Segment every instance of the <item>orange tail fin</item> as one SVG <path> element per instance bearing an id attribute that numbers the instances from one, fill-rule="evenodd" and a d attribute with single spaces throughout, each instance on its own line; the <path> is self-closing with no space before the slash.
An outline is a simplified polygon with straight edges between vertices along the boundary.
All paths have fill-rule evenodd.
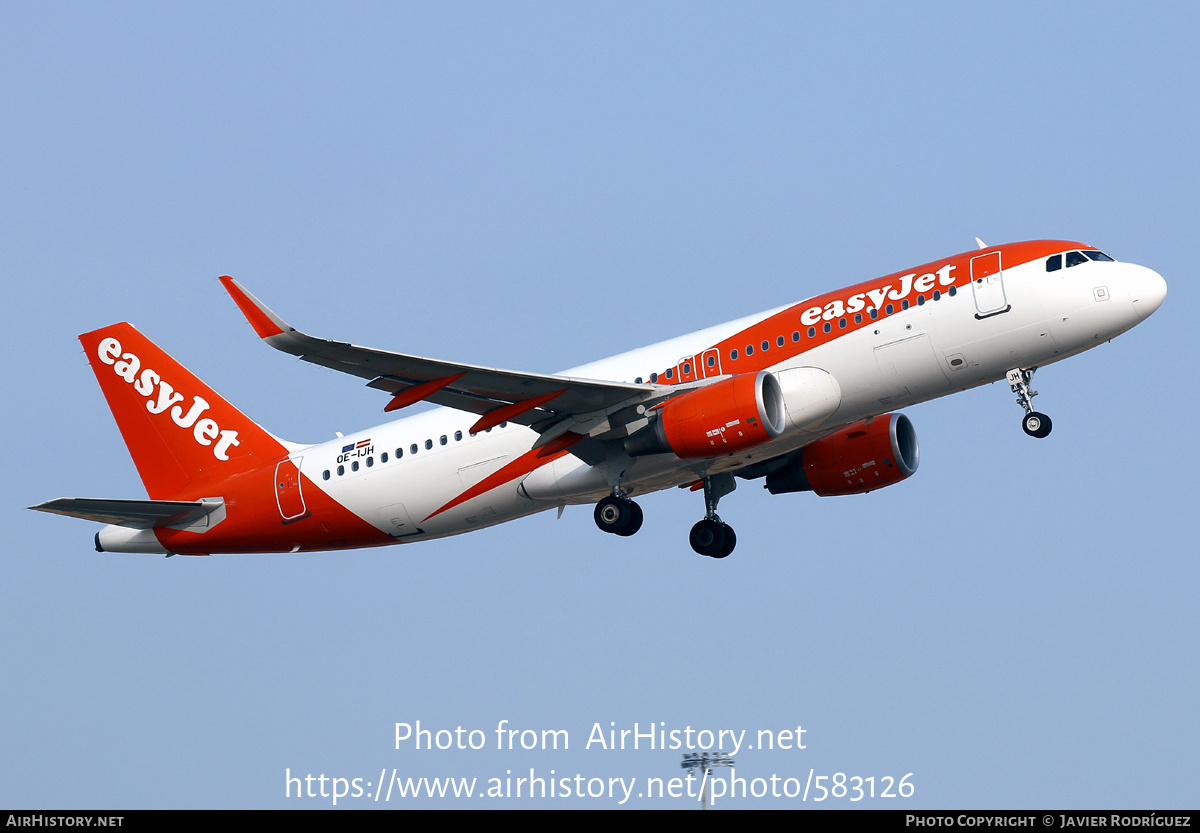
<path id="1" fill-rule="evenodd" d="M 89 360 L 150 498 L 197 499 L 209 488 L 227 478 L 267 464 L 288 454 L 282 443 L 260 427 L 128 323 L 120 323 L 79 336 Z"/>

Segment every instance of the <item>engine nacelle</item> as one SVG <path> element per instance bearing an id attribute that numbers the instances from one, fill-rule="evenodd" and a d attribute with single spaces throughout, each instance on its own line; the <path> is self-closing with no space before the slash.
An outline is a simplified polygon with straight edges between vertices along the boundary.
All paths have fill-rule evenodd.
<path id="1" fill-rule="evenodd" d="M 788 425 L 783 394 L 777 379 L 765 370 L 754 374 L 739 374 L 669 400 L 660 408 L 660 416 L 653 424 L 629 436 L 625 442 L 626 452 L 632 456 L 672 453 L 683 459 L 698 459 L 732 454 L 761 444 L 780 435 Z"/>
<path id="2" fill-rule="evenodd" d="M 912 475 L 919 465 L 919 449 L 914 427 L 906 416 L 892 413 L 861 421 L 806 446 L 784 467 L 766 476 L 766 487 L 773 494 L 811 490 L 821 496 L 861 494 L 894 484 Z"/>

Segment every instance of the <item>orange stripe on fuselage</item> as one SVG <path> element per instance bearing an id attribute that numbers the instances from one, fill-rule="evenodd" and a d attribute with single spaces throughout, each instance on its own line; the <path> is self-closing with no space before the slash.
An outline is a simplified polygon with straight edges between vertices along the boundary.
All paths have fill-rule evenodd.
<path id="1" fill-rule="evenodd" d="M 526 474 L 565 455 L 569 446 L 584 438 L 580 435 L 568 434 L 555 440 L 546 447 L 532 449 L 479 482 L 427 516 L 424 520 L 428 520 L 452 508 Z M 558 444 L 558 449 L 550 453 L 546 453 L 546 448 Z"/>
<path id="2" fill-rule="evenodd" d="M 275 467 L 274 463 L 233 477 L 217 486 L 211 494 L 225 499 L 226 518 L 208 532 L 198 533 L 167 529 L 156 529 L 156 536 L 168 551 L 183 554 L 207 554 L 261 552 L 313 551 L 386 545 L 397 541 L 361 518 L 329 496 L 302 472 L 299 478 L 307 515 L 285 524 L 276 501 Z"/>
<path id="3" fill-rule="evenodd" d="M 814 297 L 794 305 L 703 350 L 670 369 L 657 374 L 657 383 L 671 385 L 704 372 L 701 366 L 703 354 L 715 348 L 720 351 L 721 370 L 724 375 L 754 373 L 775 365 L 888 317 L 886 304 L 894 304 L 894 314 L 902 313 L 901 302 L 908 299 L 911 308 L 917 306 L 917 296 L 923 294 L 928 304 L 935 289 L 945 295 L 952 285 L 957 291 L 971 284 L 970 261 L 980 255 L 995 251 L 1002 251 L 1002 268 L 1007 270 L 1056 253 L 1072 249 L 1090 250 L 1094 247 L 1072 241 L 1036 240 L 990 247 L 963 253 Z M 935 275 L 951 266 L 952 283 L 944 284 L 936 281 L 928 291 L 919 292 L 913 288 L 913 282 L 924 275 Z M 843 313 L 811 323 L 801 322 L 805 312 L 814 308 L 828 309 L 836 302 L 842 302 Z M 886 289 L 888 293 L 902 289 L 906 276 L 908 289 L 904 295 L 885 299 L 878 305 L 879 317 L 873 320 L 868 312 L 875 305 L 868 296 Z M 854 323 L 855 312 L 846 312 L 847 301 L 859 295 L 864 296 L 861 323 Z M 690 374 L 683 374 L 681 365 L 686 361 L 693 364 Z M 753 347 L 753 354 L 747 357 L 745 349 L 748 344 Z M 830 333 L 825 333 L 823 326 L 827 322 L 832 325 Z M 810 326 L 817 330 L 812 338 L 807 333 Z M 731 359 L 732 350 L 738 350 L 738 359 Z M 799 341 L 792 341 L 795 332 L 800 334 Z M 844 317 L 847 325 L 843 328 L 838 325 Z M 784 344 L 779 346 L 776 339 L 784 337 Z M 767 350 L 761 350 L 764 340 L 769 345 Z"/>

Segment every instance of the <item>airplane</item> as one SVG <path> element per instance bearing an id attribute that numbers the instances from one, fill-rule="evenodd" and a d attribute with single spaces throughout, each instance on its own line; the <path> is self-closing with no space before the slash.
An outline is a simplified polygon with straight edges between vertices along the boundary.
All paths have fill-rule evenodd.
<path id="1" fill-rule="evenodd" d="M 388 396 L 385 413 L 426 401 L 440 407 L 315 445 L 280 440 L 247 417 L 127 322 L 79 336 L 150 499 L 59 498 L 29 508 L 106 523 L 94 538 L 96 551 L 196 555 L 334 550 L 414 542 L 468 532 L 566 505 L 593 504 L 596 527 L 621 538 L 635 535 L 644 514 L 632 497 L 677 486 L 703 492 L 705 515 L 690 530 L 689 543 L 697 554 L 722 559 L 734 550 L 737 534 L 717 513 L 718 502 L 742 480 L 761 480 L 772 495 L 809 491 L 821 496 L 861 494 L 905 480 L 918 470 L 919 448 L 913 423 L 897 409 L 1004 379 L 1016 395 L 1025 433 L 1039 439 L 1051 433 L 1051 418 L 1033 409 L 1035 369 L 1086 351 L 1134 327 L 1161 306 L 1168 287 L 1150 268 L 1116 261 L 1090 244 L 1045 239 L 989 247 L 976 237 L 979 248 L 552 375 L 517 372 L 383 351 L 308 335 L 293 328 L 230 276 L 219 279 L 262 342 L 305 361 L 360 377 Z"/>

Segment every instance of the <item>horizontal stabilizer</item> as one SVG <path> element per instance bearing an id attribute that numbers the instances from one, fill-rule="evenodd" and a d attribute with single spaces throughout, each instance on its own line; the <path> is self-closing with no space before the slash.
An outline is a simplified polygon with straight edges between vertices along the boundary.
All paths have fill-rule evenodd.
<path id="1" fill-rule="evenodd" d="M 83 498 L 59 498 L 28 508 L 101 523 L 117 525 L 138 529 L 169 527 L 183 528 L 192 526 L 224 506 L 224 501 L 220 499 L 196 501 L 99 499 Z"/>

